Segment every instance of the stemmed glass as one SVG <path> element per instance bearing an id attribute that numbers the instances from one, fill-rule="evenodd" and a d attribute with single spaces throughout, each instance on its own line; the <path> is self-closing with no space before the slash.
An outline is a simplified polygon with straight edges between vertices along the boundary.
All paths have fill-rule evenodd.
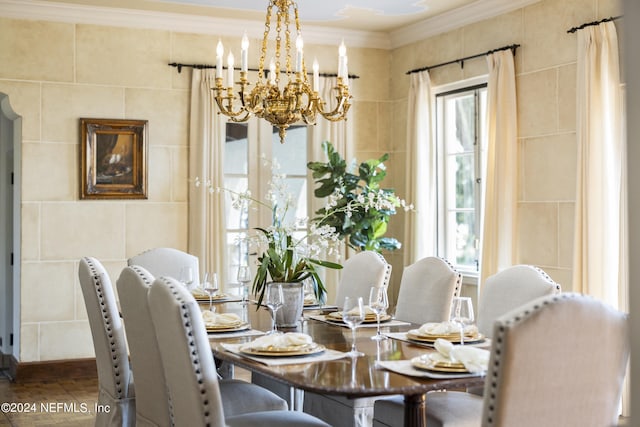
<path id="1" fill-rule="evenodd" d="M 459 326 L 460 330 L 460 344 L 464 346 L 464 329 L 466 325 L 470 325 L 474 323 L 474 312 L 471 298 L 467 297 L 454 297 L 452 301 L 450 317 L 451 322 Z"/>
<path id="2" fill-rule="evenodd" d="M 188 289 L 190 288 L 194 280 L 193 269 L 189 266 L 185 266 L 181 268 L 180 273 L 179 281 L 185 285 Z"/>
<path id="3" fill-rule="evenodd" d="M 215 312 L 214 311 L 212 303 L 214 294 L 215 296 L 219 290 L 219 285 L 218 280 L 217 273 L 213 273 L 205 272 L 203 281 L 202 286 L 203 290 L 209 295 L 209 300 L 210 304 L 209 307 L 209 311 Z"/>
<path id="4" fill-rule="evenodd" d="M 242 301 L 242 305 L 244 308 L 247 304 L 248 292 L 248 286 L 252 279 L 250 266 L 246 265 L 240 265 L 238 269 L 237 275 L 237 279 L 240 284 L 241 293 Z"/>
<path id="5" fill-rule="evenodd" d="M 388 338 L 380 333 L 380 315 L 386 312 L 389 305 L 388 300 L 386 289 L 385 287 L 374 287 L 376 286 L 370 288 L 369 302 L 369 306 L 376 315 L 377 325 L 377 334 L 371 337 L 372 340 L 380 341 Z"/>
<path id="6" fill-rule="evenodd" d="M 277 311 L 283 304 L 284 300 L 282 286 L 281 284 L 274 283 L 270 283 L 267 287 L 265 296 L 266 302 L 266 306 L 270 309 L 272 316 L 272 330 L 266 334 L 273 334 L 278 333 L 276 326 L 276 315 Z"/>
<path id="7" fill-rule="evenodd" d="M 363 322 L 365 317 L 365 313 L 363 299 L 362 297 L 346 297 L 343 307 L 342 316 L 342 320 L 352 329 L 352 344 L 350 352 L 346 352 L 346 356 L 355 357 L 363 356 L 364 354 L 356 350 L 356 327 Z"/>

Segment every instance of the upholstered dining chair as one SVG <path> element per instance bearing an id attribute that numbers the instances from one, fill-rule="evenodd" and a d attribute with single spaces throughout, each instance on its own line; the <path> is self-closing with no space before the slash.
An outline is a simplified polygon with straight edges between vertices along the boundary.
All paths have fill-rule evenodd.
<path id="1" fill-rule="evenodd" d="M 199 272 L 199 262 L 198 257 L 174 248 L 159 247 L 151 249 L 145 251 L 128 259 L 128 266 L 138 265 L 144 268 L 155 277 L 166 276 L 172 277 L 176 279 L 180 279 L 181 269 L 185 267 L 192 267 L 193 275 L 197 285 L 200 279 Z"/>
<path id="2" fill-rule="evenodd" d="M 465 426 L 554 426 L 573 427 L 617 425 L 619 402 L 629 353 L 628 316 L 591 297 L 572 293 L 540 297 L 499 317 L 494 324 L 491 353 L 485 385 L 484 397 L 462 392 L 430 393 L 427 399 L 427 425 L 456 427 Z M 377 401 L 375 407 L 375 426 L 389 426 L 402 425 L 402 418 L 395 418 L 397 408 L 388 406 L 387 401 Z M 434 421 L 428 414 L 436 416 Z"/>
<path id="3" fill-rule="evenodd" d="M 245 427 L 255 426 L 292 427 L 327 427 L 327 424 L 305 413 L 296 411 L 264 411 L 232 416 L 225 416 L 214 360 L 202 317 L 200 308 L 190 292 L 174 279 L 169 277 L 160 277 L 155 280 L 149 290 L 148 299 L 157 339 L 171 405 L 171 409 L 174 425 L 180 426 Z"/>
<path id="4" fill-rule="evenodd" d="M 97 427 L 110 426 L 118 427 L 135 425 L 135 395 L 133 381 L 128 358 L 125 334 L 119 314 L 114 291 L 110 278 L 102 264 L 96 259 L 92 257 L 82 257 L 79 263 L 78 276 L 84 299 L 91 331 L 96 359 L 99 388 L 98 399 L 97 403 L 110 408 L 109 412 L 97 412 L 95 424 Z"/>
<path id="5" fill-rule="evenodd" d="M 383 287 L 387 287 L 390 279 L 392 267 L 384 258 L 381 254 L 373 251 L 362 251 L 350 257 L 344 262 L 336 292 L 335 304 L 340 308 L 344 302 L 345 297 L 362 297 L 367 300 L 371 286 Z"/>
<path id="6" fill-rule="evenodd" d="M 117 282 L 117 286 L 130 353 L 132 369 L 136 380 L 136 426 L 171 426 L 169 402 L 165 377 L 147 296 L 149 288 L 155 279 L 150 273 L 140 266 L 132 266 L 124 268 Z M 220 393 L 225 414 L 229 416 L 251 412 L 288 409 L 286 401 L 256 385 L 235 379 L 220 380 Z"/>
<path id="7" fill-rule="evenodd" d="M 477 321 L 479 332 L 491 338 L 495 319 L 505 313 L 541 296 L 558 293 L 561 291 L 561 286 L 550 278 L 548 274 L 536 266 L 522 264 L 509 267 L 489 277 L 482 287 L 478 302 Z"/>
<path id="8" fill-rule="evenodd" d="M 425 257 L 404 268 L 399 290 L 395 314 L 395 318 L 418 324 L 423 324 L 429 322 L 440 322 L 449 320 L 452 297 L 459 296 L 462 283 L 462 275 L 456 271 L 448 261 L 437 257 Z"/>
<path id="9" fill-rule="evenodd" d="M 479 331 L 487 337 L 491 337 L 493 332 L 493 324 L 496 318 L 539 297 L 560 293 L 561 287 L 555 282 L 540 268 L 529 265 L 515 265 L 507 268 L 489 277 L 483 287 L 478 306 L 477 323 Z M 427 394 L 427 417 L 429 424 L 435 426 L 446 425 L 439 417 L 445 410 L 439 408 L 449 407 L 448 400 L 454 401 L 462 395 L 457 393 L 441 392 L 437 394 Z M 400 418 L 399 426 L 404 418 L 404 405 L 402 396 L 382 397 L 378 406 L 384 407 L 386 411 Z M 467 389 L 469 393 L 481 396 L 484 390 L 481 386 Z M 374 426 L 384 426 L 385 424 L 376 419 L 374 414 Z M 436 396 L 438 400 L 431 401 L 432 396 Z M 465 417 L 461 412 L 458 417 Z M 457 424 L 461 419 L 455 419 Z"/>

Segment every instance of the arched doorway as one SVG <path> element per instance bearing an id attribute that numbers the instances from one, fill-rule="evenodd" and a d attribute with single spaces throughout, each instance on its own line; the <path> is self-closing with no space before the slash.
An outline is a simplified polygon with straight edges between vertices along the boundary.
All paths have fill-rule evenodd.
<path id="1" fill-rule="evenodd" d="M 20 213 L 21 195 L 21 161 L 22 117 L 16 114 L 11 107 L 8 96 L 0 91 L 0 168 L 0 235 L 4 236 L 0 242 L 0 349 L 2 368 L 7 368 L 11 356 L 19 361 L 20 299 L 20 228 L 21 218 Z"/>

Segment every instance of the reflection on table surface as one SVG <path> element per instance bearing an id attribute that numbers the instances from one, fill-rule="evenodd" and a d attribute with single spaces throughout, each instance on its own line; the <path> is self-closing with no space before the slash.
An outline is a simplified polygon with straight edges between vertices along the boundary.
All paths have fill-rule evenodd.
<path id="1" fill-rule="evenodd" d="M 220 343 L 240 343 L 249 342 L 256 337 L 247 337 L 227 338 L 222 334 L 210 335 L 211 344 L 217 358 L 257 372 L 265 374 L 301 389 L 321 393 L 360 397 L 392 394 L 421 395 L 428 391 L 482 385 L 483 378 L 448 379 L 440 380 L 404 376 L 376 367 L 376 360 L 407 360 L 433 350 L 425 347 L 393 339 L 378 341 L 371 340 L 371 336 L 375 334 L 376 328 L 362 327 L 357 330 L 357 348 L 366 355 L 353 359 L 347 357 L 336 360 L 302 364 L 275 366 L 269 366 L 224 350 Z M 332 349 L 345 352 L 349 351 L 351 343 L 351 332 L 349 328 L 304 318 L 297 328 L 281 330 L 307 333 L 318 343 Z M 271 326 L 271 318 L 268 310 L 263 307 L 256 308 L 256 304 L 250 304 L 244 309 L 240 303 L 217 304 L 217 312 L 233 312 L 241 316 L 247 316 L 252 328 L 267 332 Z M 387 327 L 382 322 L 382 332 L 393 332 L 406 331 L 417 326 L 413 325 Z M 321 310 L 305 311 L 304 315 L 319 314 Z"/>

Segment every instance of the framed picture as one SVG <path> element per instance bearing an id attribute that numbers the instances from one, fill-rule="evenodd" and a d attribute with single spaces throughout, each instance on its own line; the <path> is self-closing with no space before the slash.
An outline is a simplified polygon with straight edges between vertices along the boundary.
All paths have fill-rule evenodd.
<path id="1" fill-rule="evenodd" d="M 81 184 L 80 199 L 147 199 L 147 155 L 148 121 L 144 120 L 129 120 L 80 118 L 81 136 Z"/>

